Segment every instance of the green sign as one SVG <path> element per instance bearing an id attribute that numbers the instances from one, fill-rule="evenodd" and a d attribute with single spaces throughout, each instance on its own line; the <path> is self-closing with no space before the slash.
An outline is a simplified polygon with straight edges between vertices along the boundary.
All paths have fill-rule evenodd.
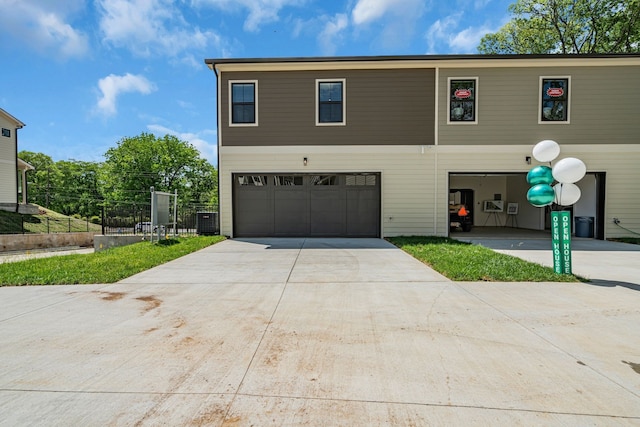
<path id="1" fill-rule="evenodd" d="M 571 219 L 570 212 L 566 211 L 551 211 L 552 246 L 554 271 L 558 274 L 572 274 L 571 255 Z"/>

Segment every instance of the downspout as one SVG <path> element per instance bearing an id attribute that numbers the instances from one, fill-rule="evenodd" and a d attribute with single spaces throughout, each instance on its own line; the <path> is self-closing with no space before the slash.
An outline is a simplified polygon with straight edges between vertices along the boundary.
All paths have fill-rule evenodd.
<path id="1" fill-rule="evenodd" d="M 17 181 L 18 165 L 18 130 L 22 127 L 16 127 L 14 131 L 15 149 L 15 162 L 16 168 L 15 175 Z M 20 204 L 19 201 L 19 192 L 17 184 L 15 189 L 16 193 L 16 202 L 15 213 L 19 213 Z"/>
<path id="2" fill-rule="evenodd" d="M 220 178 L 220 142 L 221 124 L 219 119 L 220 115 L 219 107 L 220 87 L 220 77 L 218 74 L 215 63 L 211 63 L 211 67 L 216 77 L 216 114 L 217 130 L 216 134 L 217 142 L 217 150 L 216 148 L 217 160 L 217 193 L 218 207 L 217 205 L 218 213 L 218 224 L 216 224 L 219 234 L 220 232 L 220 227 L 221 211 L 220 206 L 221 202 L 220 193 L 220 187 L 221 183 Z"/>

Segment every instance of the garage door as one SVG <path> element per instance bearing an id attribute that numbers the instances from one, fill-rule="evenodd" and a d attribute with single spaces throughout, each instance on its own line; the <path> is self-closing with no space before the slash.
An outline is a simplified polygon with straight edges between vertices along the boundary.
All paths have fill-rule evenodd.
<path id="1" fill-rule="evenodd" d="M 263 237 L 267 236 L 282 237 L 304 236 L 323 237 L 380 237 L 380 173 L 304 174 L 233 174 L 233 187 L 234 237 Z"/>

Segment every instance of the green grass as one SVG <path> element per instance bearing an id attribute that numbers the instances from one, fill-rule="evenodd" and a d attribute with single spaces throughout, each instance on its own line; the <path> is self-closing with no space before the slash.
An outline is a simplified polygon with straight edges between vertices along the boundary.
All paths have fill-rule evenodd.
<path id="1" fill-rule="evenodd" d="M 114 248 L 90 254 L 69 255 L 35 259 L 17 262 L 0 264 L 0 286 L 23 285 L 41 285 L 111 283 L 121 280 L 135 274 L 224 240 L 224 236 L 201 236 L 164 240 L 159 243 L 152 243 L 145 241 L 126 246 Z"/>
<path id="2" fill-rule="evenodd" d="M 631 244 L 640 244 L 640 238 L 630 237 L 624 237 L 620 238 L 612 238 L 607 240 L 613 241 Z"/>
<path id="3" fill-rule="evenodd" d="M 394 237 L 387 240 L 448 278 L 457 281 L 491 281 L 514 282 L 526 281 L 539 282 L 576 282 L 580 280 L 575 275 L 556 274 L 552 269 L 514 257 L 496 252 L 487 248 L 447 238 L 433 237 L 412 236 L 410 237 Z"/>
<path id="4" fill-rule="evenodd" d="M 26 233 L 30 234 L 39 233 L 85 232 L 88 231 L 101 232 L 101 225 L 91 223 L 87 223 L 86 219 L 78 219 L 66 216 L 56 212 L 40 207 L 41 214 L 37 215 L 23 215 L 13 212 L 0 211 L 0 234 L 19 234 Z"/>

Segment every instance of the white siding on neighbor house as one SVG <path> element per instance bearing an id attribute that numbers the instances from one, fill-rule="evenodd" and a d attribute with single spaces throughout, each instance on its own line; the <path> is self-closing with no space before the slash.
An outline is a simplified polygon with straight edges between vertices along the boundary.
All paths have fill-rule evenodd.
<path id="1" fill-rule="evenodd" d="M 16 124 L 8 120 L 2 115 L 0 115 L 0 128 L 10 129 L 11 137 L 4 137 L 0 135 L 0 203 L 17 203 L 17 180 L 16 147 L 15 138 Z"/>
<path id="2" fill-rule="evenodd" d="M 506 146 L 394 146 L 360 147 L 352 146 L 330 147 L 220 147 L 220 218 L 221 234 L 232 235 L 232 173 L 273 172 L 313 173 L 318 172 L 380 172 L 382 177 L 381 196 L 381 216 L 382 236 L 413 235 L 436 235 L 445 236 L 449 234 L 448 197 L 450 173 L 515 173 L 526 174 L 537 162 L 529 165 L 525 162 L 537 140 L 528 145 Z M 625 227 L 640 233 L 640 205 L 638 185 L 640 181 L 640 145 L 561 145 L 562 152 L 559 158 L 577 157 L 584 161 L 589 172 L 606 172 L 605 238 L 624 236 L 630 233 L 613 224 L 612 218 L 617 217 Z M 504 201 L 520 203 L 519 227 L 539 229 L 544 228 L 544 209 L 531 207 L 526 201 L 527 185 L 519 181 L 517 177 L 503 177 L 485 181 L 488 187 L 476 196 L 476 202 L 492 198 L 494 193 L 502 193 Z M 582 207 L 578 204 L 574 208 L 574 216 L 593 216 L 592 207 Z M 487 217 L 476 204 L 476 225 L 482 225 Z M 303 157 L 308 157 L 308 166 L 303 165 Z M 455 177 L 454 179 L 473 179 L 470 177 Z M 504 225 L 506 214 L 500 217 Z"/>

